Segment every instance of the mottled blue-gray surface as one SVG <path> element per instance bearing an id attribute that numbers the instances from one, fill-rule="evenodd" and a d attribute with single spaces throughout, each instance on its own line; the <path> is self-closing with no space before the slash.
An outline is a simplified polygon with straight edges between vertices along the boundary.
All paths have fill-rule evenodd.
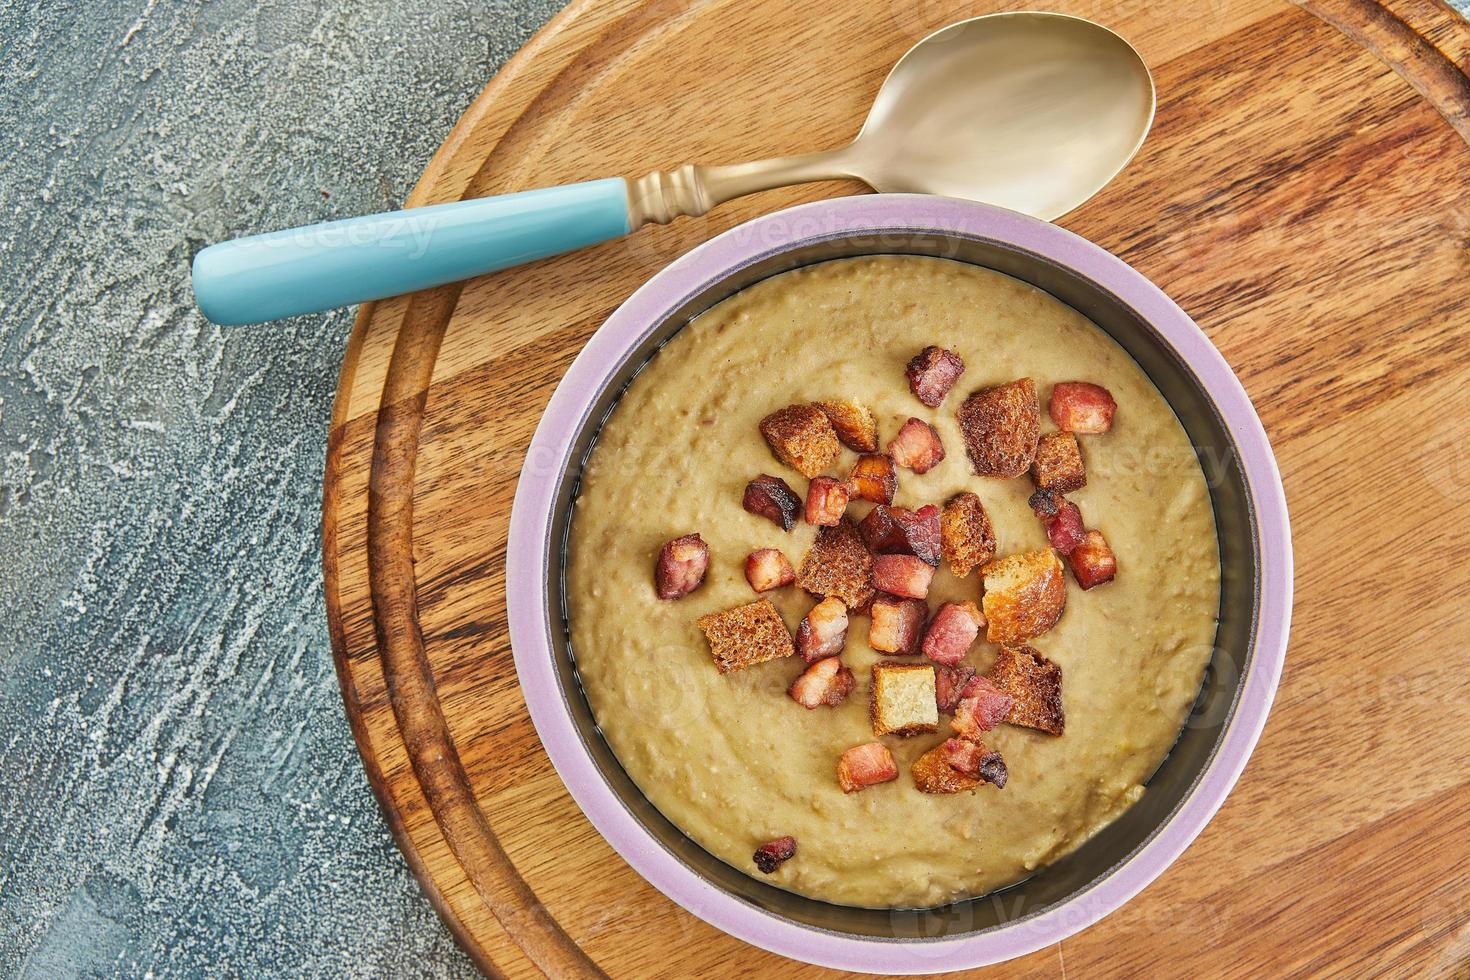
<path id="1" fill-rule="evenodd" d="M 296 0 L 259 4 L 243 0 L 0 0 L 0 626 L 0 976 L 447 976 L 473 972 L 418 891 L 380 819 L 343 717 L 326 636 L 319 561 L 319 492 L 329 408 L 351 313 L 308 317 L 264 328 L 217 330 L 192 309 L 187 262 L 199 245 L 233 235 L 397 206 L 451 124 L 497 67 L 555 10 L 556 0 Z"/>
<path id="2" fill-rule="evenodd" d="M 265 328 L 218 330 L 192 308 L 187 262 L 199 245 L 233 235 L 397 206 L 449 128 L 499 65 L 555 11 L 556 0 L 193 2 L 162 0 L 0 0 L 0 624 L 0 976 L 440 976 L 473 972 L 415 885 L 378 812 L 342 714 L 325 623 L 319 555 L 320 487 L 329 410 L 352 313 L 308 317 Z"/>

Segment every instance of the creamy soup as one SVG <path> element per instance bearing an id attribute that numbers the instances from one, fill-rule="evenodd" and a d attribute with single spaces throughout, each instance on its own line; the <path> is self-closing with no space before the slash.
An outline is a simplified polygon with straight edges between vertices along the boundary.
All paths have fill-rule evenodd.
<path id="1" fill-rule="evenodd" d="M 665 816 L 711 853 L 749 874 L 817 900 L 867 907 L 930 907 L 1013 884 L 1079 846 L 1138 800 L 1184 724 L 1211 655 L 1219 598 L 1219 561 L 1210 495 L 1187 435 L 1164 399 L 1130 356 L 1086 318 L 1042 291 L 999 273 L 945 259 L 887 256 L 829 261 L 764 280 L 707 311 L 675 336 L 633 381 L 597 439 L 574 507 L 567 583 L 574 660 L 600 728 L 627 772 Z M 995 527 L 999 556 L 1047 547 L 1047 534 L 1027 503 L 1031 482 L 973 476 L 954 413 L 969 391 L 1024 376 L 1035 379 L 1043 408 L 1053 382 L 1084 379 L 1109 388 L 1119 407 L 1110 433 L 1080 437 L 1088 475 L 1087 487 L 1068 495 L 1117 554 L 1117 579 L 1084 593 L 1068 574 L 1066 610 L 1057 626 L 1031 644 L 1062 668 L 1066 728 L 1061 737 L 1003 724 L 984 739 L 1006 759 L 1009 782 L 948 796 L 917 792 L 908 766 L 948 733 L 884 738 L 901 771 L 893 781 L 844 795 L 833 772 L 843 750 L 875 739 L 869 719 L 869 667 L 882 658 L 867 646 L 867 618 L 854 613 L 843 657 L 858 685 L 845 704 L 808 711 L 785 694 L 805 665 L 795 656 L 720 675 L 696 619 L 756 599 L 742 572 L 747 553 L 777 547 L 798 565 L 817 531 L 801 521 L 789 533 L 741 508 L 743 487 L 761 472 L 781 475 L 801 495 L 807 481 L 775 460 L 757 428 L 763 416 L 788 404 L 849 397 L 874 409 L 884 443 L 910 415 L 933 423 L 942 437 L 948 458 L 923 476 L 901 469 L 896 504 L 915 509 L 967 489 L 979 495 Z M 677 602 L 656 598 L 652 567 L 662 543 L 693 531 L 709 543 L 710 565 L 702 587 Z M 919 404 L 904 379 L 907 359 L 931 343 L 956 350 L 968 367 L 939 409 Z M 944 563 L 934 577 L 928 603 L 979 598 L 979 573 L 958 580 Z M 798 852 L 769 877 L 755 872 L 751 854 L 763 841 L 795 836 Z M 792 630 L 817 600 L 793 586 L 767 592 Z M 982 633 L 967 660 L 983 673 L 996 655 Z M 845 449 L 833 475 L 845 476 L 857 454 Z M 873 505 L 854 500 L 848 512 L 859 518 Z"/>

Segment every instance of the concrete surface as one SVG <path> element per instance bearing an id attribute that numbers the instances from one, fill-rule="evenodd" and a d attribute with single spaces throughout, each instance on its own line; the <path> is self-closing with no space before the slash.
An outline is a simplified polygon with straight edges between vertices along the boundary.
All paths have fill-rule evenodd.
<path id="1" fill-rule="evenodd" d="M 500 64 L 557 8 L 556 0 L 320 0 L 254 4 L 248 0 L 0 0 L 0 640 L 0 976 L 468 976 L 474 972 L 418 891 L 378 815 L 342 714 L 325 627 L 319 563 L 319 494 L 327 421 L 350 311 L 223 332 L 193 310 L 187 260 L 200 245 L 237 234 L 396 207 L 454 120 Z"/>

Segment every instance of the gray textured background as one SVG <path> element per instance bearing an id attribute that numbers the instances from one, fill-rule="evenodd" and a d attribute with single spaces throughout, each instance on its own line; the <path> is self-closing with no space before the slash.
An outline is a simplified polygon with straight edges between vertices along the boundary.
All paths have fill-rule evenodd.
<path id="1" fill-rule="evenodd" d="M 457 117 L 498 66 L 556 10 L 556 0 L 196 2 L 161 0 L 0 0 L 0 722 L 0 976 L 441 976 L 473 973 L 415 886 L 378 815 L 342 714 L 325 626 L 319 562 L 320 479 L 330 405 L 350 312 L 221 332 L 193 310 L 186 266 L 197 247 L 226 236 L 396 207 Z"/>

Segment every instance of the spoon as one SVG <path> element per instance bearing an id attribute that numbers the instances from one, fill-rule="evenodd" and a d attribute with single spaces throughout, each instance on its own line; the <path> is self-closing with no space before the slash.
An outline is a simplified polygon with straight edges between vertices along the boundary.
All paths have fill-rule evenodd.
<path id="1" fill-rule="evenodd" d="M 887 76 L 860 132 L 850 144 L 833 150 L 731 165 L 682 167 L 629 180 L 618 177 L 340 220 L 219 243 L 197 253 L 191 269 L 196 300 L 208 319 L 220 324 L 253 323 L 373 300 L 457 281 L 629 234 L 650 222 L 664 224 L 681 215 L 697 216 L 735 197 L 791 184 L 854 177 L 878 191 L 928 193 L 985 202 L 1051 220 L 1079 206 L 1107 184 L 1133 157 L 1151 126 L 1156 102 L 1151 75 L 1137 52 L 1118 35 L 1085 19 L 1055 13 L 1011 12 L 978 17 L 942 28 L 910 48 Z"/>

